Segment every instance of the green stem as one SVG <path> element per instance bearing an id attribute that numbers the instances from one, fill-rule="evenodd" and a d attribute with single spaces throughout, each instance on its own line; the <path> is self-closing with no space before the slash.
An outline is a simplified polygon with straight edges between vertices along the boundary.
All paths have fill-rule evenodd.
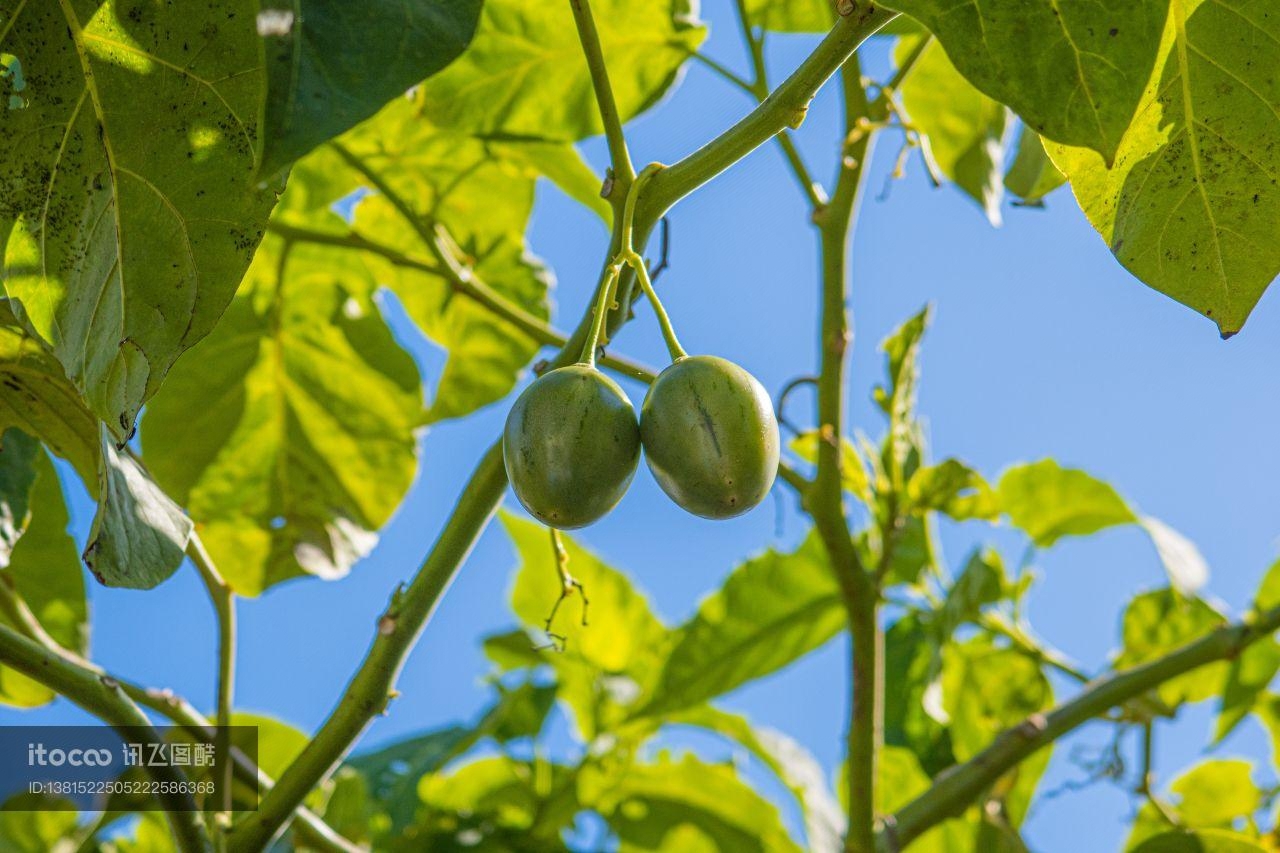
<path id="1" fill-rule="evenodd" d="M 611 86 L 599 36 L 588 0 L 569 0 L 587 63 L 610 154 L 614 179 L 622 183 L 622 189 L 626 190 L 635 177 L 634 169 L 628 152 L 620 115 Z"/>
<path id="2" fill-rule="evenodd" d="M 737 74 L 723 64 L 700 52 L 691 55 L 692 59 L 701 63 L 714 73 L 752 97 L 756 98 L 756 91 L 752 83 Z"/>
<path id="3" fill-rule="evenodd" d="M 198 535 L 193 532 L 187 548 L 187 554 L 200 575 L 214 608 L 219 633 L 218 652 L 218 669 L 216 687 L 216 728 L 213 775 L 219 787 L 217 827 L 221 834 L 231 823 L 233 764 L 231 760 L 231 717 L 234 701 L 235 658 L 236 637 L 235 596 L 218 571 Z"/>
<path id="4" fill-rule="evenodd" d="M 605 326 L 605 321 L 616 298 L 620 268 L 612 264 L 604 287 L 600 289 L 593 310 L 591 327 L 579 358 L 579 363 L 595 368 L 597 353 Z"/>
<path id="5" fill-rule="evenodd" d="M 819 229 L 822 263 L 822 315 L 820 335 L 820 370 L 817 381 L 817 410 L 819 429 L 817 472 L 807 506 L 829 555 L 840 587 L 850 626 L 851 644 L 849 720 L 846 732 L 846 779 L 849 793 L 848 822 L 845 849 L 849 853 L 870 853 L 874 846 L 875 784 L 882 724 L 883 633 L 879 623 L 879 591 L 869 567 L 863 565 L 850 534 L 844 506 L 841 438 L 845 431 L 846 360 L 851 333 L 847 306 L 850 290 L 848 263 L 851 235 L 874 135 L 862 134 L 841 158 L 832 198 L 815 219 Z M 840 67 L 845 106 L 845 135 L 865 117 L 868 106 L 856 54 Z"/>
<path id="6" fill-rule="evenodd" d="M 997 736 L 991 745 L 965 763 L 950 768 L 938 776 L 933 786 L 887 820 L 879 839 L 881 851 L 900 851 L 930 828 L 961 813 L 1002 776 L 1042 748 L 1085 723 L 1119 707 L 1166 682 L 1208 664 L 1237 657 L 1252 644 L 1280 631 L 1280 607 L 1220 629 L 1150 662 L 1094 680 L 1074 698 L 1044 714 L 1037 714 Z"/>
<path id="7" fill-rule="evenodd" d="M 830 76 L 867 38 L 895 17 L 897 13 L 868 4 L 839 19 L 833 28 L 809 57 L 755 109 L 732 127 L 687 157 L 665 169 L 650 182 L 639 218 L 641 223 L 654 223 L 677 201 L 721 172 L 785 128 L 798 126 L 803 119 L 813 95 Z"/>
<path id="8" fill-rule="evenodd" d="M 85 666 L 78 660 L 58 653 L 4 625 L 0 625 L 0 661 L 66 697 L 79 707 L 102 720 L 125 735 L 129 741 L 160 745 L 164 740 L 155 730 L 146 716 L 128 697 L 118 681 Z M 166 813 L 178 849 L 186 853 L 202 853 L 211 849 L 200 811 L 192 793 L 180 793 L 190 787 L 190 781 L 178 767 L 148 765 L 145 769 L 165 792 L 156 794 Z"/>

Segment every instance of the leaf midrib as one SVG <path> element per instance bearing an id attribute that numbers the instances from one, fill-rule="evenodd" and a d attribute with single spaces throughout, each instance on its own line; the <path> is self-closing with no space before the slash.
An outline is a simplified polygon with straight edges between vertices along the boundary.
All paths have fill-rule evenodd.
<path id="1" fill-rule="evenodd" d="M 106 158 L 112 185 L 112 201 L 115 230 L 116 258 L 119 268 L 120 323 L 119 336 L 122 340 L 125 335 L 124 325 L 127 314 L 124 297 L 125 287 L 125 269 L 121 262 L 124 256 L 123 247 L 123 233 L 119 201 L 119 178 L 115 155 L 107 131 L 105 112 L 89 57 L 84 44 L 84 31 L 70 4 L 70 0 L 57 0 L 67 22 L 72 43 L 81 65 L 87 91 L 100 127 L 100 140 Z M 86 364 L 91 335 L 86 334 L 84 342 Z M 104 290 L 110 283 L 104 283 Z"/>

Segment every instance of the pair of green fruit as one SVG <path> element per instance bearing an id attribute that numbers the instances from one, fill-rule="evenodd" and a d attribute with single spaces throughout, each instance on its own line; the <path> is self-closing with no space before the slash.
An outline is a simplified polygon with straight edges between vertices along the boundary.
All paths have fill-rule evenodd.
<path id="1" fill-rule="evenodd" d="M 659 485 L 675 503 L 697 516 L 714 519 L 732 518 L 747 511 L 762 501 L 774 482 L 779 458 L 779 432 L 769 395 L 752 375 L 732 362 L 711 355 L 678 358 L 658 376 L 645 397 L 638 422 L 631 402 L 617 383 L 592 366 L 581 363 L 551 371 L 535 381 L 518 397 L 507 418 L 503 441 L 504 462 L 513 488 L 522 505 L 544 524 L 561 529 L 581 528 L 603 517 L 622 499 L 637 470 L 641 449 Z"/>

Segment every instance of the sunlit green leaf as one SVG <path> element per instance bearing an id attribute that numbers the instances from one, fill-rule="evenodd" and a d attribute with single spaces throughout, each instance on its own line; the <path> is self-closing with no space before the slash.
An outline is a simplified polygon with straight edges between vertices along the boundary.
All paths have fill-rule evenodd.
<path id="1" fill-rule="evenodd" d="M 997 734 L 1052 704 L 1053 693 L 1038 661 L 1018 649 L 995 647 L 989 640 L 980 637 L 968 642 L 948 645 L 944 650 L 942 677 L 944 706 L 951 719 L 951 734 L 956 756 L 961 761 L 967 760 L 990 744 Z"/>
<path id="2" fill-rule="evenodd" d="M 739 566 L 716 592 L 703 601 L 696 616 L 677 630 L 677 641 L 665 664 L 652 698 L 642 713 L 654 714 L 699 704 L 780 669 L 827 642 L 844 628 L 846 618 L 839 589 L 819 538 L 813 532 L 795 552 L 783 553 L 771 550 Z"/>
<path id="3" fill-rule="evenodd" d="M 443 69 L 463 51 L 473 36 L 482 7 L 480 0 L 416 0 L 408 3 L 391 0 L 367 0 L 355 5 L 339 0 L 268 0 L 258 18 L 258 28 L 265 44 L 267 87 L 261 172 L 268 175 L 375 114 L 384 104 L 401 95 L 413 85 Z"/>
<path id="4" fill-rule="evenodd" d="M 578 810 L 576 792 L 566 768 L 538 760 L 528 763 L 504 756 L 478 759 L 446 774 L 431 774 L 423 777 L 417 788 L 426 813 L 421 820 L 425 831 L 458 830 L 457 818 L 483 817 L 474 834 L 482 840 L 494 830 L 516 830 L 528 840 L 521 847 L 537 851 L 550 849 L 545 842 L 558 841 L 560 832 L 569 825 Z M 419 839 L 419 849 L 440 849 L 439 845 Z M 500 845 L 495 850 L 509 849 Z"/>
<path id="5" fill-rule="evenodd" d="M 722 711 L 711 706 L 703 706 L 686 710 L 664 717 L 667 723 L 699 726 L 716 732 L 736 742 L 765 764 L 795 795 L 803 813 L 808 849 L 814 853 L 833 853 L 842 849 L 845 821 L 844 814 L 829 790 L 822 767 L 804 747 L 783 733 L 768 728 L 754 727 L 743 716 Z"/>
<path id="6" fill-rule="evenodd" d="M 0 571 L 0 583 L 10 584 L 44 630 L 59 644 L 78 653 L 84 653 L 87 647 L 88 617 L 84 580 L 76 545 L 67 531 L 69 519 L 57 473 L 51 461 L 40 445 L 25 437 L 14 443 L 14 437 L 24 435 L 16 430 L 6 431 L 0 453 L 0 493 L 11 483 L 11 458 L 19 456 L 21 443 L 32 443 L 34 454 L 29 460 L 29 512 L 24 515 L 22 536 L 17 541 L 7 566 Z M 26 707 L 45 704 L 55 698 L 52 691 L 12 669 L 0 668 L 0 702 Z M 0 622 L 15 627 L 7 615 L 0 611 Z"/>
<path id="7" fill-rule="evenodd" d="M 253 0 L 200 5 L 140 3 L 133 0 L 4 1 L 0 6 L 0 52 L 16 56 L 29 83 L 19 108 L 4 110 L 5 137 L 24 142 L 0 146 L 0 237 L 3 241 L 3 294 L 21 300 L 29 326 L 50 343 L 67 376 L 119 442 L 131 434 L 140 408 L 158 390 L 174 360 L 209 332 L 231 298 L 261 236 L 276 194 L 254 178 L 255 133 L 266 82 L 254 22 L 259 5 Z"/>
<path id="8" fill-rule="evenodd" d="M 975 518 L 991 519 L 998 515 L 998 504 L 994 492 L 981 475 L 959 460 L 947 459 L 936 465 L 923 467 L 913 473 L 907 485 L 907 497 L 912 511 L 940 511 L 957 521 Z"/>
<path id="9" fill-rule="evenodd" d="M 981 206 L 991 224 L 999 226 L 1002 220 L 1004 140 L 1009 119 L 1006 107 L 978 91 L 954 68 L 942 46 L 931 40 L 900 88 L 903 103 L 912 126 L 925 135 L 929 152 L 942 173 Z M 901 63 L 918 47 L 921 36 L 900 38 L 894 53 L 896 63 Z"/>
<path id="10" fill-rule="evenodd" d="M 844 489 L 856 497 L 865 504 L 869 505 L 873 499 L 870 478 L 861 455 L 848 439 L 842 439 L 841 444 L 841 475 Z M 811 464 L 817 465 L 819 435 L 818 431 L 807 431 L 795 437 L 789 444 L 789 448 L 800 458 Z"/>
<path id="11" fill-rule="evenodd" d="M 345 252 L 299 243 L 287 249 L 273 236 L 260 252 L 241 291 L 213 335 L 175 368 L 167 386 L 148 408 L 143 437 L 144 453 L 158 481 L 189 510 L 215 563 L 238 592 L 252 596 L 281 581 L 306 573 L 328 578 L 341 577 L 370 547 L 408 488 L 416 470 L 415 426 L 420 421 L 422 401 L 416 366 L 395 341 L 375 305 L 369 274 Z"/>
<path id="12" fill-rule="evenodd" d="M 747 0 L 744 4 L 748 21 L 753 25 L 768 30 L 783 32 L 826 32 L 831 28 L 835 20 L 833 3 L 823 0 Z"/>
<path id="13" fill-rule="evenodd" d="M 679 761 L 664 758 L 655 763 L 631 765 L 615 779 L 583 780 L 587 801 L 604 816 L 620 841 L 619 852 L 680 850 L 698 853 L 733 850 L 737 853 L 786 853 L 800 850 L 785 832 L 777 809 L 740 780 L 731 767 L 704 763 L 689 754 Z"/>
<path id="14" fill-rule="evenodd" d="M 1117 669 L 1129 668 L 1157 658 L 1198 638 L 1225 624 L 1225 617 L 1202 599 L 1184 596 L 1169 587 L 1140 594 L 1131 601 L 1124 614 L 1122 627 L 1123 647 L 1114 664 Z M 1213 696 L 1222 684 L 1227 669 L 1224 663 L 1214 663 L 1200 668 L 1162 684 L 1157 690 L 1160 699 L 1172 709 L 1182 703 L 1202 701 Z"/>
<path id="15" fill-rule="evenodd" d="M 443 372 L 436 381 L 428 414 L 429 422 L 463 416 L 508 394 L 539 344 L 504 318 L 455 290 L 450 278 L 442 274 L 442 253 L 468 277 L 479 279 L 501 299 L 541 321 L 548 316 L 547 295 L 552 276 L 527 250 L 524 234 L 532 209 L 537 169 L 552 157 L 545 143 L 521 152 L 518 140 L 495 143 L 438 129 L 423 119 L 413 101 L 399 100 L 340 140 L 342 154 L 328 147 L 303 160 L 293 171 L 291 187 L 278 216 L 285 223 L 331 229 L 337 224 L 328 206 L 356 191 L 367 191 L 355 206 L 350 231 L 389 247 L 417 263 L 396 263 L 377 253 L 345 248 L 346 263 L 366 266 L 378 285 L 392 290 L 418 328 L 448 355 Z M 565 157 L 577 157 L 566 145 Z"/>
<path id="16" fill-rule="evenodd" d="M 1157 63 L 1132 122 L 1118 149 L 1112 169 L 1091 151 L 1048 145 L 1056 165 L 1068 175 L 1079 204 L 1120 262 L 1141 281 L 1212 319 L 1225 337 L 1238 331 L 1265 290 L 1280 272 L 1280 244 L 1273 238 L 1280 226 L 1280 149 L 1273 143 L 1280 130 L 1280 79 L 1272 72 L 1280 63 L 1280 20 L 1268 0 L 1219 2 L 1180 0 L 1171 4 Z"/>
<path id="17" fill-rule="evenodd" d="M 458 61 L 422 86 L 428 116 L 439 125 L 470 133 L 499 133 L 572 142 L 602 132 L 588 69 L 568 3 L 528 3 L 521 0 L 487 0 L 474 41 Z M 706 31 L 696 20 L 696 6 L 687 0 L 637 3 L 626 0 L 597 0 L 592 6 L 619 111 L 625 121 L 653 105 L 675 82 L 682 64 L 704 39 Z"/>
<path id="18" fill-rule="evenodd" d="M 650 608 L 647 599 L 626 577 L 577 544 L 571 536 L 561 536 L 568 553 L 568 571 L 582 586 L 589 603 L 589 624 L 583 624 L 581 595 L 575 595 L 562 603 L 551 629 L 564 637 L 565 656 L 577 656 L 610 673 L 627 673 L 638 679 L 661 659 L 666 629 Z M 548 528 L 504 512 L 500 519 L 521 560 L 512 589 L 512 609 L 525 625 L 541 630 L 562 590 Z"/>
<path id="19" fill-rule="evenodd" d="M 1255 595 L 1253 608 L 1260 613 L 1264 613 L 1280 605 L 1280 561 L 1276 561 L 1267 571 Z"/>
<path id="20" fill-rule="evenodd" d="M 1109 158 L 1115 154 L 1134 114 L 1156 58 L 1156 49 L 1170 0 L 1138 0 L 1104 7 L 1019 0 L 964 0 L 958 3 L 941 0 L 897 0 L 895 5 L 924 23 L 938 38 L 962 73 L 989 96 L 1012 107 L 1039 133 L 1065 143 L 1093 148 Z"/>
<path id="21" fill-rule="evenodd" d="M 57 804 L 66 810 L 55 810 L 51 808 L 53 798 L 35 794 L 22 793 L 5 800 L 0 809 L 0 848 L 9 853 L 48 853 L 59 850 L 61 845 L 66 845 L 67 849 L 74 849 L 74 839 L 78 816 L 74 809 L 66 809 L 66 800 Z"/>
<path id="22" fill-rule="evenodd" d="M 1167 817 L 1147 804 L 1136 819 L 1125 849 L 1159 853 L 1188 851 L 1244 853 L 1263 849 L 1244 835 L 1228 836 L 1225 830 L 1236 829 L 1238 824 L 1251 819 L 1263 803 L 1262 794 L 1252 780 L 1252 768 L 1248 761 L 1237 759 L 1215 759 L 1200 763 L 1174 780 L 1170 786 L 1171 798 L 1161 801 L 1169 814 L 1176 821 L 1181 832 L 1173 833 Z M 1228 839 L 1246 846 L 1239 847 L 1228 844 L 1220 848 L 1207 841 L 1213 838 Z"/>
<path id="23" fill-rule="evenodd" d="M 1110 526 L 1137 522 L 1137 517 L 1111 486 L 1080 470 L 1061 468 L 1055 460 L 1048 459 L 1013 467 L 1004 472 L 997 487 L 1001 510 L 1008 514 L 1012 523 L 1027 533 L 1035 544 L 1046 548 L 1065 535 L 1087 535 Z"/>

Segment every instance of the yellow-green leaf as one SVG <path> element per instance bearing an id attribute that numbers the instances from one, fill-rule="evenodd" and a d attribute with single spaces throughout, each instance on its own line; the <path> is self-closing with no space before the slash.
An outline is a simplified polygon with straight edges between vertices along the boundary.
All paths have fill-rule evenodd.
<path id="1" fill-rule="evenodd" d="M 1141 281 L 1212 319 L 1225 337 L 1238 332 L 1264 291 L 1280 272 L 1280 147 L 1275 144 L 1280 128 L 1280 20 L 1270 0 L 1173 0 L 1159 51 L 1159 59 L 1111 168 L 1094 152 L 1050 144 L 1049 151 L 1058 167 L 1068 176 L 1081 207 L 1121 263 Z"/>

